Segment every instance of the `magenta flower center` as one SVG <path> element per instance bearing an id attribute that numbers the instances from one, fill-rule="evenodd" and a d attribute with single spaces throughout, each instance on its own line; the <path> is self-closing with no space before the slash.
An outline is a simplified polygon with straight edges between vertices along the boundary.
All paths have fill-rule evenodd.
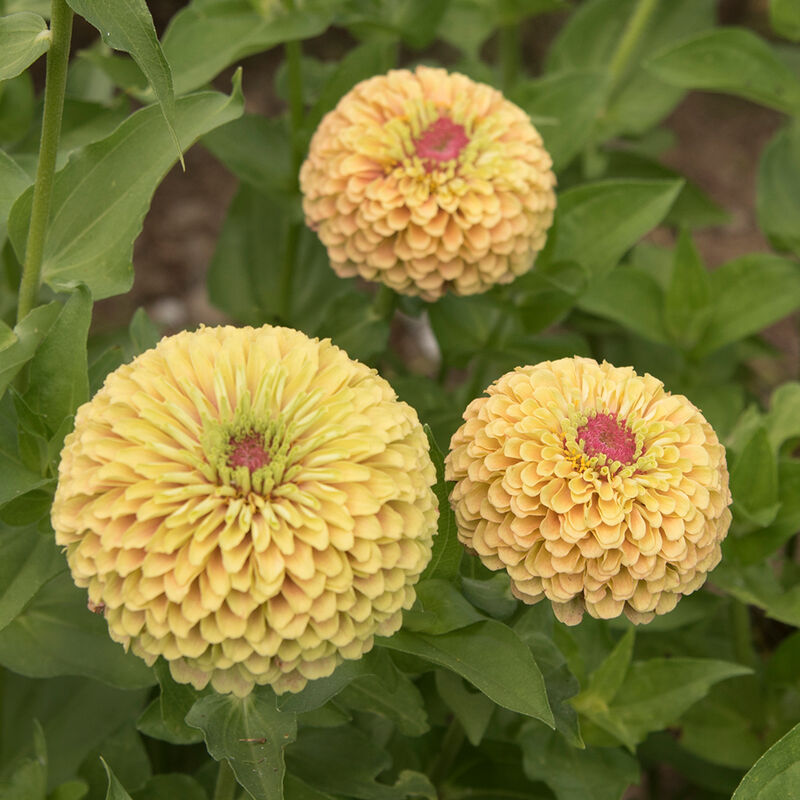
<path id="1" fill-rule="evenodd" d="M 251 473 L 271 463 L 271 456 L 264 449 L 264 442 L 263 437 L 257 434 L 251 433 L 239 439 L 231 439 L 229 443 L 232 447 L 228 460 L 228 465 L 232 468 L 246 466 Z"/>
<path id="2" fill-rule="evenodd" d="M 619 420 L 614 416 L 608 413 L 598 413 L 577 430 L 577 439 L 584 441 L 584 451 L 588 456 L 593 457 L 603 453 L 608 459 L 625 464 L 633 463 L 636 450 L 636 442 L 634 434 L 627 428 L 624 420 Z"/>
<path id="3" fill-rule="evenodd" d="M 427 161 L 425 170 L 430 171 L 437 165 L 433 162 L 445 162 L 456 158 L 469 141 L 464 127 L 454 122 L 450 118 L 443 116 L 438 119 L 426 129 L 422 133 L 415 141 L 416 152 L 419 157 Z"/>

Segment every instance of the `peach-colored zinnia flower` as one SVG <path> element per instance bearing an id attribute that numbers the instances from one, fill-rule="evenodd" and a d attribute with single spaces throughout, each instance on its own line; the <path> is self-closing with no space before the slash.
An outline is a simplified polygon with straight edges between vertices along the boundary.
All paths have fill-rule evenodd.
<path id="1" fill-rule="evenodd" d="M 653 376 L 579 357 L 521 367 L 501 377 L 487 390 L 489 396 L 473 400 L 464 413 L 465 422 L 453 437 L 447 461 L 447 478 L 457 482 L 451 495 L 461 541 L 491 569 L 507 569 L 514 595 L 530 604 L 549 597 L 558 618 L 571 625 L 579 622 L 585 609 L 594 617 L 609 618 L 625 613 L 633 622 L 644 622 L 673 609 L 680 597 L 697 589 L 720 559 L 720 546 L 731 520 L 725 451 L 706 419 L 684 396 L 669 394 Z"/>
<path id="2" fill-rule="evenodd" d="M 90 606 L 104 611 L 111 635 L 149 663 L 163 655 L 176 680 L 244 695 L 256 684 L 270 683 L 278 692 L 302 690 L 307 680 L 328 675 L 342 659 L 356 659 L 372 647 L 373 635 L 388 635 L 400 628 L 402 611 L 415 601 L 414 585 L 429 559 L 437 513 L 427 439 L 412 408 L 399 401 L 386 380 L 336 347 L 290 329 L 265 326 L 260 329 L 221 327 L 174 335 L 109 375 L 103 388 L 79 410 L 63 450 L 52 520 L 58 543 L 65 546 L 75 583 L 88 589 Z"/>
<path id="3" fill-rule="evenodd" d="M 381 281 L 399 292 L 436 301 L 448 288 L 461 296 L 481 292 L 498 283 L 507 283 L 530 268 L 552 222 L 555 199 L 551 160 L 527 114 L 490 87 L 442 69 L 419 67 L 415 71 L 397 70 L 366 80 L 353 88 L 323 120 L 312 138 L 309 155 L 300 172 L 306 220 L 327 247 L 331 264 L 339 275 Z"/>

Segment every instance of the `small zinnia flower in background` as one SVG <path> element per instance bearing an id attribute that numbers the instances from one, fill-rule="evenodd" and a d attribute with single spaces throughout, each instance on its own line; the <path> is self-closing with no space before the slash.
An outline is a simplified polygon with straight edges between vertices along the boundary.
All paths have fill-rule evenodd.
<path id="1" fill-rule="evenodd" d="M 245 695 L 257 684 L 269 683 L 278 691 L 300 691 L 308 680 L 329 675 L 342 659 L 356 659 L 372 647 L 373 635 L 390 635 L 400 627 L 402 611 L 415 601 L 414 585 L 430 558 L 437 513 L 427 439 L 412 408 L 398 400 L 386 380 L 327 341 L 312 340 L 295 330 L 266 326 L 261 329 L 221 327 L 174 335 L 109 375 L 103 388 L 79 410 L 63 451 L 52 519 L 58 543 L 64 545 L 75 583 L 88 588 L 90 607 L 104 610 L 111 636 L 151 664 L 163 655 L 177 681 Z"/>
<path id="2" fill-rule="evenodd" d="M 501 377 L 487 390 L 488 396 L 473 400 L 464 413 L 465 422 L 452 438 L 445 476 L 457 482 L 451 495 L 461 541 L 491 569 L 507 569 L 514 595 L 528 603 L 550 598 L 557 617 L 567 624 L 577 624 L 586 610 L 596 618 L 613 618 L 624 612 L 633 622 L 646 622 L 673 609 L 681 596 L 698 589 L 721 558 L 720 545 L 730 525 L 728 476 L 724 449 L 701 412 L 683 396 L 669 394 L 655 377 L 577 357 L 522 367 Z"/>
<path id="3" fill-rule="evenodd" d="M 332 266 L 339 275 L 383 282 L 396 291 L 434 301 L 449 289 L 461 296 L 485 291 L 498 283 L 507 283 L 530 269 L 552 223 L 555 198 L 551 160 L 527 114 L 490 87 L 442 69 L 419 67 L 413 72 L 399 69 L 358 84 L 325 116 L 311 141 L 309 155 L 299 174 L 306 220 L 326 246 Z"/>

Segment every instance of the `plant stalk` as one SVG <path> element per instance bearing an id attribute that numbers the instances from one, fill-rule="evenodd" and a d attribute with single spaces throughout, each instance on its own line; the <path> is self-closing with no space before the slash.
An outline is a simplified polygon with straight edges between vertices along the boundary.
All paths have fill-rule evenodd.
<path id="1" fill-rule="evenodd" d="M 213 798 L 213 800 L 234 800 L 237 785 L 238 785 L 233 771 L 227 759 L 223 759 L 219 761 L 219 766 Z"/>
<path id="2" fill-rule="evenodd" d="M 504 93 L 510 92 L 518 78 L 522 59 L 520 33 L 519 25 L 511 25 L 500 27 L 498 41 L 501 72 L 501 83 Z"/>
<path id="3" fill-rule="evenodd" d="M 641 37 L 650 23 L 652 17 L 659 4 L 659 0 L 639 0 L 637 5 L 625 28 L 612 58 L 609 68 L 610 79 L 609 96 L 615 90 L 626 71 Z"/>
<path id="4" fill-rule="evenodd" d="M 735 656 L 739 662 L 750 667 L 755 667 L 758 660 L 753 644 L 750 614 L 747 604 L 732 598 L 730 610 Z"/>
<path id="5" fill-rule="evenodd" d="M 73 12 L 64 0 L 51 0 L 51 44 L 46 57 L 46 81 L 45 85 L 43 119 L 37 170 L 34 186 L 30 221 L 19 293 L 17 321 L 21 321 L 34 307 L 41 278 L 41 270 L 53 190 L 56 159 L 61 129 L 72 28 Z"/>

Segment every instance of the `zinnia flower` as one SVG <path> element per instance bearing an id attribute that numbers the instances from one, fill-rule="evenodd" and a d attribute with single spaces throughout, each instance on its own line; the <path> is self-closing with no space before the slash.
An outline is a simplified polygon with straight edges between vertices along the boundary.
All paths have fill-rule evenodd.
<path id="1" fill-rule="evenodd" d="M 673 609 L 681 596 L 699 588 L 720 559 L 720 544 L 730 525 L 728 477 L 724 449 L 700 411 L 683 396 L 669 394 L 655 377 L 577 357 L 518 368 L 497 380 L 487 391 L 489 396 L 473 400 L 464 413 L 465 422 L 452 438 L 446 477 L 457 482 L 451 495 L 461 541 L 491 569 L 507 569 L 514 595 L 531 605 L 546 595 L 562 622 L 576 625 L 586 609 L 595 618 L 613 618 L 624 612 L 634 623 L 646 622 Z"/>
<path id="2" fill-rule="evenodd" d="M 529 270 L 552 222 L 555 199 L 550 158 L 527 114 L 490 87 L 441 69 L 418 67 L 414 72 L 399 69 L 357 84 L 324 119 L 311 140 L 309 156 L 299 172 L 306 220 L 326 246 L 333 269 L 342 277 L 357 276 L 386 283 L 396 291 L 434 301 L 449 289 L 459 295 L 479 293 Z"/>
<path id="3" fill-rule="evenodd" d="M 94 398 L 78 410 L 74 430 L 65 441 L 52 517 L 58 543 L 64 546 L 75 583 L 88 589 L 90 607 L 103 610 L 111 636 L 151 664 L 161 655 L 177 681 L 244 696 L 256 684 L 270 683 L 277 692 L 301 690 L 308 680 L 329 675 L 342 659 L 356 659 L 371 648 L 374 635 L 390 635 L 400 627 L 402 611 L 415 601 L 414 585 L 429 560 L 437 513 L 427 439 L 412 408 L 399 401 L 386 380 L 336 347 L 290 329 L 266 326 L 259 328 L 203 328 L 163 339 L 158 346 L 110 374 Z"/>

